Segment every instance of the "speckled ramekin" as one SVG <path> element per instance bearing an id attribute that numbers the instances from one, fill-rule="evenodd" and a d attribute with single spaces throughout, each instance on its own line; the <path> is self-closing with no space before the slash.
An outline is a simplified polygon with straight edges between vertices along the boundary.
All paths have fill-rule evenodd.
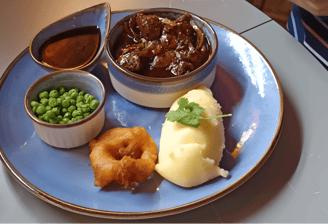
<path id="1" fill-rule="evenodd" d="M 188 91 L 200 85 L 204 85 L 210 87 L 214 81 L 216 69 L 216 59 L 218 47 L 218 40 L 215 32 L 208 22 L 196 15 L 189 12 L 195 22 L 205 35 L 210 43 L 211 53 L 208 60 L 201 66 L 193 71 L 181 76 L 166 78 L 153 78 L 140 75 L 123 68 L 116 63 L 112 53 L 116 39 L 117 39 L 124 28 L 124 22 L 128 21 L 136 13 L 128 15 L 116 23 L 109 32 L 106 49 L 106 56 L 108 63 L 108 67 L 109 73 L 113 86 L 118 93 L 131 102 L 144 106 L 156 108 L 169 108 L 176 99 L 184 94 Z M 153 14 L 171 19 L 175 19 L 188 12 L 183 10 L 170 8 L 156 8 L 138 12 L 138 13 Z"/>
<path id="2" fill-rule="evenodd" d="M 52 146 L 60 148 L 74 148 L 86 144 L 96 137 L 100 132 L 104 124 L 105 120 L 104 104 L 106 99 L 106 91 L 104 86 L 100 80 L 95 76 L 87 72 L 78 70 L 64 70 L 50 73 L 40 78 L 32 84 L 26 93 L 24 100 L 24 107 L 27 114 L 31 119 L 38 135 L 43 141 Z M 39 93 L 45 90 L 59 89 L 62 86 L 68 89 L 76 88 L 92 95 L 100 102 L 99 106 L 87 117 L 79 121 L 65 124 L 52 124 L 41 120 L 31 111 L 30 102 L 37 99 Z"/>
<path id="3" fill-rule="evenodd" d="M 100 30 L 100 37 L 101 35 L 100 45 L 96 54 L 93 59 L 86 64 L 71 69 L 78 69 L 88 71 L 90 73 L 100 60 L 104 50 L 110 26 L 111 11 L 109 3 L 103 3 L 79 11 L 63 18 L 51 24 L 43 29 L 34 37 L 30 43 L 29 47 L 29 51 L 30 55 L 35 62 L 41 66 L 42 66 L 49 72 L 63 69 L 57 68 L 47 64 L 40 62 L 39 50 L 43 43 L 50 38 L 60 33 L 70 30 L 83 27 L 92 26 L 97 26 Z"/>

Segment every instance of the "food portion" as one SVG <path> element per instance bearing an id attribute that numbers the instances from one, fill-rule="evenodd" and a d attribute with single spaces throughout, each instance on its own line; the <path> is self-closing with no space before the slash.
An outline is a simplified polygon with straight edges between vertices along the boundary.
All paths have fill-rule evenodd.
<path id="1" fill-rule="evenodd" d="M 55 124 L 62 124 L 75 122 L 80 120 L 88 116 L 99 106 L 100 102 L 92 95 L 88 94 L 81 90 L 77 88 L 73 88 L 66 91 L 64 87 L 62 87 L 58 90 L 44 91 L 38 94 L 38 100 L 31 101 L 30 105 L 34 114 L 41 120 L 47 122 Z"/>
<path id="2" fill-rule="evenodd" d="M 160 148 L 158 158 L 158 163 L 155 167 L 155 170 L 166 179 L 182 187 L 191 187 L 199 185 L 207 181 L 219 176 L 227 177 L 228 172 L 220 168 L 219 165 L 225 145 L 224 128 L 222 118 L 219 117 L 214 119 L 200 119 L 198 127 L 187 126 L 178 122 L 171 122 L 167 118 L 163 125 L 160 142 Z M 180 98 L 185 98 L 190 102 L 196 103 L 200 107 L 206 109 L 201 113 L 204 118 L 214 117 L 222 115 L 221 108 L 217 101 L 213 98 L 212 93 L 206 86 L 190 91 L 185 95 Z M 178 104 L 179 98 L 173 104 L 169 111 L 177 111 L 181 105 Z"/>
<path id="3" fill-rule="evenodd" d="M 100 44 L 100 29 L 96 26 L 87 26 L 89 27 L 76 28 L 56 35 L 50 38 L 43 43 L 39 50 L 40 60 L 42 63 L 47 64 L 56 68 L 74 68 L 79 67 L 86 64 L 92 60 L 96 54 L 99 48 Z"/>
<path id="4" fill-rule="evenodd" d="M 95 177 L 94 185 L 97 186 L 103 187 L 112 182 L 116 182 L 123 185 L 127 188 L 132 186 L 136 183 L 146 180 L 151 175 L 154 170 L 157 157 L 157 147 L 155 142 L 143 127 L 135 127 L 131 128 L 114 128 L 107 131 L 97 140 L 92 140 L 89 145 L 92 150 L 90 156 L 92 167 Z"/>
<path id="5" fill-rule="evenodd" d="M 115 44 L 116 46 L 113 51 L 113 56 L 118 64 L 124 68 L 131 71 L 144 76 L 161 78 L 179 76 L 187 73 L 196 69 L 206 62 L 211 52 L 208 41 L 194 21 L 191 15 L 187 13 L 175 20 L 160 17 L 156 15 L 146 15 L 142 13 L 138 13 L 130 18 L 130 20 L 124 24 L 124 30 L 117 39 Z"/>

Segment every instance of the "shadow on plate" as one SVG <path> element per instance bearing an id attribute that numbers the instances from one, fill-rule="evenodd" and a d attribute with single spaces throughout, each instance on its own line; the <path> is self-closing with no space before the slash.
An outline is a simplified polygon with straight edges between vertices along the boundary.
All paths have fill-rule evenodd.
<path id="1" fill-rule="evenodd" d="M 162 178 L 155 170 L 150 177 L 146 180 L 138 183 L 132 188 L 125 189 L 124 186 L 116 183 L 111 183 L 106 186 L 101 188 L 101 191 L 111 191 L 109 192 L 116 191 L 123 191 L 127 190 L 132 192 L 132 194 L 145 193 L 155 193 L 163 180 L 163 176 Z"/>
<path id="2" fill-rule="evenodd" d="M 213 93 L 214 98 L 220 103 L 223 114 L 228 114 L 232 112 L 232 108 L 240 102 L 243 97 L 243 91 L 238 81 L 225 70 L 221 66 L 217 65 L 216 69 L 216 77 L 211 89 Z M 234 150 L 237 144 L 237 141 L 229 132 L 225 131 L 225 144 L 226 146 L 223 152 L 223 156 L 220 163 L 220 167 L 226 170 L 230 171 L 237 163 L 236 159 L 232 157 L 230 153 Z M 225 130 L 230 126 L 231 117 L 227 117 L 223 119 Z"/>
<path id="3" fill-rule="evenodd" d="M 274 150 L 269 158 L 257 173 L 236 190 L 221 198 L 213 202 L 212 204 L 223 222 L 242 222 L 253 214 L 262 209 L 279 195 L 280 191 L 288 184 L 288 182 L 293 175 L 299 163 L 302 151 L 302 128 L 296 111 L 292 103 L 285 94 L 284 97 L 284 120 L 281 135 Z"/>

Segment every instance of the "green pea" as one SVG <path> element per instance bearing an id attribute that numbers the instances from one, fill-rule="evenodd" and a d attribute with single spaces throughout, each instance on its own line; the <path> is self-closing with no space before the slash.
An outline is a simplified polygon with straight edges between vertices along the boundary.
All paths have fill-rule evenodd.
<path id="1" fill-rule="evenodd" d="M 90 103 L 90 107 L 93 111 L 94 110 L 99 106 L 100 102 L 99 101 L 94 99 L 94 101 L 93 99 Z"/>
<path id="2" fill-rule="evenodd" d="M 77 110 L 77 116 L 83 116 L 83 111 L 81 110 Z"/>
<path id="3" fill-rule="evenodd" d="M 64 113 L 68 112 L 67 108 L 62 108 L 62 113 L 66 114 Z"/>
<path id="4" fill-rule="evenodd" d="M 78 111 L 76 110 L 75 109 L 72 113 L 72 117 L 74 117 L 74 118 L 78 115 Z"/>
<path id="5" fill-rule="evenodd" d="M 57 99 L 52 97 L 50 98 L 49 99 L 49 106 L 55 107 L 59 104 Z"/>
<path id="6" fill-rule="evenodd" d="M 90 113 L 88 112 L 86 113 L 84 113 L 83 116 L 84 118 L 90 115 Z"/>
<path id="7" fill-rule="evenodd" d="M 46 106 L 46 110 L 49 111 L 47 110 L 52 110 L 52 107 L 50 106 Z"/>
<path id="8" fill-rule="evenodd" d="M 84 97 L 84 99 L 86 99 L 90 97 L 90 94 L 85 94 Z"/>
<path id="9" fill-rule="evenodd" d="M 49 122 L 49 116 L 46 114 L 43 115 L 43 120 L 47 122 Z"/>
<path id="10" fill-rule="evenodd" d="M 71 119 L 72 117 L 71 113 L 70 112 L 66 112 L 63 117 L 66 118 Z"/>
<path id="11" fill-rule="evenodd" d="M 56 116 L 59 116 L 61 111 L 60 112 L 60 108 L 59 107 L 56 107 L 52 108 L 52 111 L 54 111 Z"/>
<path id="12" fill-rule="evenodd" d="M 32 108 L 32 112 L 35 113 L 36 113 L 36 111 L 37 107 L 35 106 L 33 107 Z"/>
<path id="13" fill-rule="evenodd" d="M 76 100 L 72 99 L 70 99 L 70 105 L 76 105 Z"/>
<path id="14" fill-rule="evenodd" d="M 47 111 L 45 106 L 41 105 L 37 107 L 36 112 L 38 115 L 44 115 L 42 114 L 46 113 L 46 111 Z"/>
<path id="15" fill-rule="evenodd" d="M 90 105 L 89 104 L 85 104 L 81 106 L 82 111 L 85 112 L 90 112 L 91 108 L 90 110 Z"/>
<path id="16" fill-rule="evenodd" d="M 77 97 L 78 95 L 79 97 L 78 92 L 71 92 L 73 93 L 69 96 L 73 99 L 76 99 Z"/>
<path id="17" fill-rule="evenodd" d="M 77 103 L 82 102 L 84 101 L 84 97 L 80 95 L 78 97 L 77 95 L 76 101 Z"/>
<path id="18" fill-rule="evenodd" d="M 85 92 L 81 90 L 79 93 L 80 96 L 84 96 L 86 93 Z"/>
<path id="19" fill-rule="evenodd" d="M 59 121 L 62 121 L 63 120 L 63 116 L 62 115 L 58 115 L 57 117 Z"/>
<path id="20" fill-rule="evenodd" d="M 65 92 L 61 95 L 64 97 L 65 97 L 69 96 L 69 93 L 67 92 Z"/>
<path id="21" fill-rule="evenodd" d="M 56 99 L 58 100 L 57 101 L 59 105 L 61 105 L 63 100 L 64 99 L 60 97 Z"/>
<path id="22" fill-rule="evenodd" d="M 68 92 L 70 96 L 71 96 L 73 92 L 78 92 L 78 89 L 75 88 L 75 89 L 68 90 L 70 91 Z"/>
<path id="23" fill-rule="evenodd" d="M 70 118 L 64 117 L 63 117 L 62 121 L 66 123 L 68 123 L 69 119 Z"/>
<path id="24" fill-rule="evenodd" d="M 90 94 L 85 94 L 84 98 L 84 102 L 87 103 L 89 103 L 93 100 Z"/>
<path id="25" fill-rule="evenodd" d="M 73 123 L 75 121 L 72 120 L 70 120 L 66 123 Z"/>
<path id="26" fill-rule="evenodd" d="M 38 118 L 39 119 L 43 121 L 43 116 L 41 115 L 39 115 Z"/>
<path id="27" fill-rule="evenodd" d="M 46 98 L 42 98 L 40 101 L 43 106 L 48 106 L 49 101 L 50 100 Z"/>
<path id="28" fill-rule="evenodd" d="M 76 110 L 76 107 L 73 105 L 71 106 L 67 109 L 69 113 L 70 112 L 71 113 Z"/>
<path id="29" fill-rule="evenodd" d="M 83 104 L 79 107 L 77 107 L 77 111 L 82 111 L 82 108 L 81 107 Z"/>
<path id="30" fill-rule="evenodd" d="M 36 101 L 32 101 L 30 105 L 32 106 L 30 107 L 35 107 L 36 105 L 36 107 L 40 105 L 41 104 Z"/>
<path id="31" fill-rule="evenodd" d="M 66 100 L 66 99 L 62 101 L 62 107 L 67 108 L 71 105 L 70 104 L 69 100 Z"/>
<path id="32" fill-rule="evenodd" d="M 52 98 L 50 97 L 54 98 L 58 98 L 59 96 L 59 94 L 57 90 L 51 90 L 49 93 L 49 97 Z"/>
<path id="33" fill-rule="evenodd" d="M 74 121 L 78 121 L 84 118 L 82 117 L 84 116 L 78 116 L 74 118 Z"/>
<path id="34" fill-rule="evenodd" d="M 60 87 L 59 91 L 60 95 L 63 95 L 65 92 L 65 88 L 64 87 Z"/>
<path id="35" fill-rule="evenodd" d="M 44 91 L 40 93 L 39 96 L 40 99 L 47 98 L 49 98 L 49 93 L 46 91 Z"/>
<path id="36" fill-rule="evenodd" d="M 49 123 L 57 124 L 59 122 L 57 118 L 58 117 L 53 117 L 55 118 L 49 118 Z"/>
<path id="37" fill-rule="evenodd" d="M 52 110 L 48 110 L 46 113 L 46 115 L 50 118 L 48 119 L 53 118 L 56 116 L 54 111 Z"/>
<path id="38" fill-rule="evenodd" d="M 80 107 L 85 103 L 81 102 L 77 102 L 79 103 L 76 103 L 76 107 L 78 108 L 82 108 Z"/>

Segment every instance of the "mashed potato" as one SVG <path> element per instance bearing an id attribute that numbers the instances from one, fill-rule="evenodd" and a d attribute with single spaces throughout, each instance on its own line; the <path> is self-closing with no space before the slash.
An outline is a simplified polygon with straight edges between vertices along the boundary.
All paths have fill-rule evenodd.
<path id="1" fill-rule="evenodd" d="M 182 187 L 191 187 L 199 185 L 218 176 L 227 176 L 229 172 L 222 169 L 218 166 L 222 156 L 222 151 L 225 146 L 224 129 L 221 117 L 217 119 L 200 120 L 200 126 L 197 128 L 186 126 L 177 122 L 173 122 L 166 120 L 162 128 L 162 132 L 160 142 L 160 149 L 158 157 L 158 163 L 155 167 L 155 170 L 166 179 Z M 207 87 L 202 87 L 191 91 L 181 97 L 188 98 L 189 102 L 195 102 L 205 109 L 202 116 L 207 117 L 217 116 L 222 114 L 220 106 L 213 97 L 211 92 Z M 169 110 L 178 110 L 178 98 Z"/>

